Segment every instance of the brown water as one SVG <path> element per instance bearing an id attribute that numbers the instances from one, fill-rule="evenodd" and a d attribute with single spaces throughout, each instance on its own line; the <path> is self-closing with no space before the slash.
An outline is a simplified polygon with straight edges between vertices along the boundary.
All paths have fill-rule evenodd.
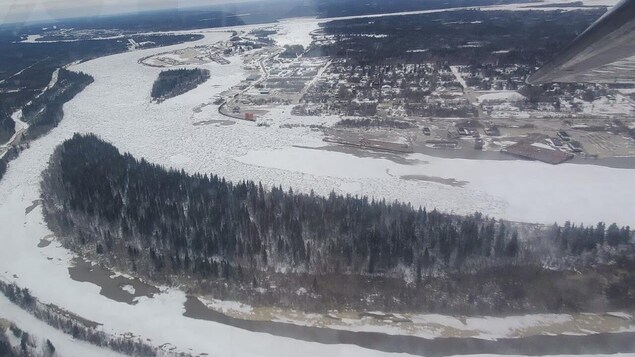
<path id="1" fill-rule="evenodd" d="M 464 187 L 469 181 L 459 181 L 453 178 L 443 178 L 434 176 L 420 175 L 405 175 L 399 177 L 405 180 L 420 181 L 433 182 L 451 186 L 456 187 Z"/>
<path id="2" fill-rule="evenodd" d="M 40 239 L 40 241 L 37 246 L 39 248 L 43 248 L 47 247 L 51 244 L 54 237 L 52 234 L 49 234 Z"/>
<path id="3" fill-rule="evenodd" d="M 328 344 L 351 344 L 371 349 L 387 352 L 431 356 L 442 356 L 472 354 L 519 354 L 533 356 L 552 354 L 596 354 L 635 353 L 635 333 L 606 333 L 580 336 L 570 335 L 541 335 L 519 338 L 506 338 L 495 340 L 486 340 L 474 338 L 445 338 L 427 339 L 419 337 L 368 332 L 356 332 L 267 321 L 242 320 L 230 317 L 208 308 L 197 297 L 189 296 L 184 304 L 185 311 L 184 316 L 195 319 L 211 321 L 250 331 L 263 333 L 306 341 Z"/>
<path id="4" fill-rule="evenodd" d="M 413 145 L 414 153 L 419 153 L 434 157 L 450 159 L 493 160 L 501 161 L 522 160 L 517 157 L 498 151 L 486 151 L 476 150 L 466 144 L 456 149 L 440 149 L 430 148 L 422 144 Z M 300 148 L 320 150 L 344 153 L 363 158 L 378 158 L 390 160 L 396 163 L 406 165 L 406 164 L 425 163 L 425 161 L 408 159 L 406 155 L 401 154 L 378 152 L 345 145 L 327 145 L 316 148 L 312 147 L 296 146 Z M 627 169 L 635 169 L 635 157 L 611 157 L 594 159 L 577 156 L 566 162 L 573 164 L 605 166 L 604 167 Z"/>
<path id="5" fill-rule="evenodd" d="M 305 149 L 317 150 L 335 152 L 349 154 L 361 158 L 369 158 L 384 159 L 392 161 L 398 164 L 407 165 L 412 165 L 422 163 L 428 163 L 425 161 L 405 158 L 405 155 L 388 152 L 367 150 L 351 146 L 334 144 L 320 147 L 311 147 L 299 145 L 294 145 L 294 147 Z"/>
<path id="6" fill-rule="evenodd" d="M 100 294 L 115 301 L 133 305 L 136 304 L 136 299 L 140 297 L 152 297 L 160 292 L 159 289 L 136 278 L 129 278 L 122 276 L 112 277 L 113 272 L 98 265 L 91 265 L 91 263 L 79 258 L 75 258 L 72 266 L 68 268 L 71 279 L 80 282 L 89 282 L 101 287 Z M 134 292 L 126 291 L 125 286 L 133 287 Z"/>

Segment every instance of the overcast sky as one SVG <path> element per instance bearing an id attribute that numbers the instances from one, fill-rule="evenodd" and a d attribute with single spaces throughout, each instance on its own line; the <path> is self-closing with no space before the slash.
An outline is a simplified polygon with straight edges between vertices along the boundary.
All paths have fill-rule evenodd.
<path id="1" fill-rule="evenodd" d="M 58 19 L 71 17 L 114 14 L 162 9 L 183 8 L 201 6 L 205 6 L 228 3 L 245 2 L 249 0 L 0 0 L 0 23 L 26 22 Z"/>

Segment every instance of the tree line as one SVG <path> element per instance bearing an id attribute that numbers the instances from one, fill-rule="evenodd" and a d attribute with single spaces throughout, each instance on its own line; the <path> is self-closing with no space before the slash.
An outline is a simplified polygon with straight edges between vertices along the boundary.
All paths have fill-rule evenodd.
<path id="1" fill-rule="evenodd" d="M 32 315 L 39 320 L 66 334 L 70 335 L 75 339 L 87 342 L 93 345 L 109 349 L 122 354 L 133 356 L 153 357 L 158 355 L 156 348 L 143 341 L 139 338 L 135 339 L 111 335 L 86 323 L 69 316 L 65 311 L 40 302 L 28 289 L 20 287 L 14 283 L 6 283 L 0 279 L 0 293 L 4 294 L 10 301 Z M 18 329 L 12 332 L 23 341 L 28 341 L 28 333 Z M 44 350 L 49 351 L 52 356 L 55 352 L 55 346 L 47 339 Z M 31 356 L 23 352 L 27 349 L 23 345 L 17 356 Z M 0 338 L 0 356 L 5 356 L 3 346 L 2 339 Z M 161 355 L 171 356 L 177 354 L 163 351 Z M 189 354 L 178 354 L 185 357 Z M 13 356 L 7 352 L 6 356 Z M 3 336 L 0 330 L 0 337 Z"/>
<path id="2" fill-rule="evenodd" d="M 58 77 L 57 81 L 52 87 L 47 89 L 40 95 L 22 109 L 23 120 L 29 124 L 29 128 L 26 134 L 26 138 L 33 139 L 45 134 L 51 129 L 59 124 L 64 116 L 63 105 L 74 98 L 78 94 L 87 86 L 94 81 L 93 77 L 87 74 L 80 72 L 75 72 L 60 68 L 58 72 Z"/>
<path id="3" fill-rule="evenodd" d="M 383 17 L 367 21 L 367 19 L 354 19 L 331 21 L 322 25 L 322 31 L 333 40 L 327 43 L 314 43 L 304 56 L 328 56 L 334 58 L 345 58 L 355 64 L 419 63 L 480 64 L 484 63 L 501 64 L 524 64 L 532 67 L 540 64 L 549 59 L 551 54 L 569 43 L 599 17 L 605 10 L 556 12 L 544 11 L 528 11 L 524 12 L 506 11 L 459 10 L 430 14 L 418 14 L 395 17 Z M 503 54 L 496 54 L 501 50 L 510 51 Z M 426 51 L 412 51 L 417 49 Z"/>
<path id="4" fill-rule="evenodd" d="M 42 194 L 45 217 L 51 229 L 71 247 L 92 247 L 98 253 L 151 275 L 185 272 L 205 277 L 230 277 L 243 271 L 292 271 L 305 273 L 400 274 L 405 271 L 418 277 L 437 271 L 459 270 L 483 264 L 503 264 L 513 261 L 534 261 L 541 258 L 537 249 L 520 237 L 511 224 L 485 217 L 478 213 L 467 216 L 458 216 L 396 202 L 339 195 L 333 192 L 328 197 L 284 191 L 281 187 L 264 188 L 262 184 L 249 181 L 232 183 L 215 175 L 187 174 L 182 171 L 167 170 L 161 167 L 119 152 L 116 148 L 93 135 L 76 135 L 57 148 L 43 177 Z M 612 225 L 605 232 L 603 223 L 591 228 L 567 224 L 562 227 L 554 226 L 545 240 L 561 254 L 580 254 L 605 244 L 615 245 L 630 242 L 630 228 Z"/>
<path id="5" fill-rule="evenodd" d="M 47 89 L 22 108 L 22 120 L 29 124 L 28 128 L 21 139 L 21 143 L 11 145 L 8 149 L 4 156 L 0 158 L 0 179 L 2 179 L 8 168 L 10 162 L 19 156 L 20 152 L 29 147 L 30 140 L 34 140 L 43 135 L 53 128 L 57 126 L 64 116 L 63 105 L 72 99 L 94 80 L 91 76 L 81 72 L 74 72 L 61 68 L 58 73 L 58 80 L 52 87 Z M 2 111 L 5 106 L 0 103 L 0 119 L 2 116 Z M 16 130 L 4 133 L 10 137 Z M 13 120 L 9 115 L 8 119 L 14 124 Z M 14 108 L 9 105 L 8 108 Z"/>

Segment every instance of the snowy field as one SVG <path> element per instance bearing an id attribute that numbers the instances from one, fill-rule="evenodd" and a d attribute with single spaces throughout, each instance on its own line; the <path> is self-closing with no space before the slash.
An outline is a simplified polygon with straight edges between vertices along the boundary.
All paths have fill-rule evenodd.
<path id="1" fill-rule="evenodd" d="M 307 192 L 312 189 L 319 194 L 327 194 L 332 190 L 342 193 L 363 194 L 461 213 L 469 213 L 478 210 L 490 215 L 516 220 L 551 223 L 568 219 L 590 223 L 600 220 L 635 225 L 635 193 L 630 187 L 635 180 L 635 170 L 623 170 L 587 165 L 550 166 L 540 163 L 520 161 L 475 161 L 434 158 L 418 154 L 407 157 L 413 164 L 400 164 L 384 158 L 362 158 L 348 154 L 309 149 L 324 145 L 321 132 L 305 128 L 283 129 L 279 126 L 297 118 L 287 120 L 289 108 L 274 109 L 262 120 L 272 124 L 267 128 L 243 120 L 231 125 L 192 125 L 200 121 L 224 120 L 215 106 L 206 106 L 199 113 L 192 110 L 245 78 L 240 59 L 234 56 L 228 66 L 211 63 L 199 66 L 211 70 L 211 79 L 188 93 L 160 104 L 151 104 L 150 89 L 160 70 L 138 64 L 138 58 L 162 52 L 227 40 L 229 33 L 216 29 L 204 32 L 205 38 L 197 42 L 108 56 L 69 67 L 93 75 L 96 81 L 65 106 L 65 119 L 46 136 L 37 140 L 13 162 L 0 184 L 0 278 L 30 289 L 36 297 L 103 325 L 104 330 L 113 334 L 133 333 L 157 345 L 167 343 L 182 352 L 207 353 L 213 356 L 297 356 L 299 351 L 305 356 L 383 356 L 388 354 L 349 345 L 324 345 L 240 330 L 220 324 L 183 317 L 185 294 L 175 289 L 167 289 L 152 298 L 141 298 L 136 306 L 115 302 L 99 294 L 99 286 L 70 280 L 67 269 L 73 256 L 55 242 L 44 248 L 37 248 L 40 239 L 51 233 L 46 226 L 39 206 L 26 214 L 25 209 L 38 199 L 40 175 L 55 147 L 75 133 L 95 133 L 124 151 L 128 151 L 138 158 L 191 172 L 214 173 L 235 181 L 247 179 Z M 423 175 L 469 181 L 463 189 L 430 182 L 401 180 L 402 175 Z M 307 40 L 297 29 L 315 27 L 291 25 L 280 41 L 302 44 Z M 12 314 L 25 330 L 39 331 L 38 322 Z M 95 355 L 68 349 L 68 356 Z M 17 314 L 0 299 L 0 309 Z M 320 118 L 305 118 L 307 124 L 325 121 Z"/>
<path id="2" fill-rule="evenodd" d="M 20 328 L 24 330 L 37 340 L 40 347 L 43 347 L 46 340 L 50 340 L 59 356 L 83 356 L 106 357 L 118 357 L 122 355 L 106 349 L 99 348 L 85 342 L 76 341 L 70 336 L 44 323 L 12 303 L 2 294 L 0 294 L 0 317 L 12 322 Z"/>

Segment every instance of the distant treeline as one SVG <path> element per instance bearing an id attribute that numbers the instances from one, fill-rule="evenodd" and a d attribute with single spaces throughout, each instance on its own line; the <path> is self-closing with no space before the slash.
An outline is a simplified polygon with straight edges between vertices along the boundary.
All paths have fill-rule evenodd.
<path id="1" fill-rule="evenodd" d="M 520 3 L 528 3 L 537 2 L 534 0 L 447 0 L 443 1 L 429 0 L 396 0 L 392 1 L 378 0 L 312 0 L 307 3 L 315 7 L 320 17 L 339 17 L 356 15 L 373 14 L 428 10 L 446 8 L 468 7 Z"/>
<path id="2" fill-rule="evenodd" d="M 605 10 L 565 11 L 494 11 L 461 10 L 426 14 L 419 14 L 403 16 L 391 16 L 376 18 L 371 21 L 364 19 L 336 20 L 321 25 L 324 33 L 335 40 L 329 43 L 313 45 L 304 56 L 326 56 L 349 59 L 354 64 L 414 63 L 435 62 L 454 64 L 477 64 L 490 63 L 499 65 L 514 64 L 536 66 L 549 59 L 552 54 L 569 43 L 600 16 Z"/>
<path id="3" fill-rule="evenodd" d="M 405 272 L 418 278 L 437 272 L 505 264 L 535 263 L 554 256 L 577 255 L 606 246 L 616 246 L 630 241 L 631 233 L 628 227 L 619 228 L 612 223 L 607 230 L 602 222 L 593 228 L 568 224 L 562 227 L 555 226 L 539 237 L 532 237 L 530 244 L 521 238 L 511 225 L 475 214 L 470 216 L 460 216 L 414 208 L 407 204 L 372 200 L 334 194 L 324 197 L 311 194 L 300 194 L 277 187 L 269 189 L 250 181 L 231 183 L 220 177 L 165 170 L 161 167 L 119 152 L 116 148 L 93 135 L 76 135 L 57 148 L 42 179 L 42 197 L 46 220 L 58 237 L 65 237 L 66 246 L 90 248 L 119 264 L 130 266 L 151 276 L 182 272 L 192 273 L 202 277 L 229 277 L 238 272 L 280 270 L 317 274 L 401 275 Z"/>
<path id="4" fill-rule="evenodd" d="M 178 69 L 163 71 L 159 74 L 158 78 L 153 85 L 151 94 L 152 98 L 160 102 L 161 101 L 183 94 L 195 88 L 206 81 L 210 76 L 210 72 L 205 69 L 200 69 Z"/>
<path id="5" fill-rule="evenodd" d="M 93 78 L 86 74 L 79 72 L 74 72 L 63 69 L 59 69 L 57 82 L 52 87 L 47 89 L 34 99 L 22 109 L 22 120 L 30 125 L 28 129 L 24 132 L 20 142 L 12 145 L 0 160 L 0 179 L 2 179 L 11 161 L 18 157 L 19 153 L 23 150 L 29 147 L 29 142 L 47 133 L 48 131 L 57 126 L 64 116 L 63 105 L 72 99 L 86 87 L 93 82 Z M 3 115 L 0 108 L 0 116 Z M 7 118 L 13 123 L 13 119 Z"/>
<path id="6" fill-rule="evenodd" d="M 8 141 L 12 136 L 15 132 L 15 123 L 8 112 L 0 110 L 0 143 L 4 143 Z"/>
<path id="7" fill-rule="evenodd" d="M 30 125 L 26 135 L 30 139 L 34 139 L 46 133 L 52 128 L 57 126 L 64 116 L 63 105 L 72 99 L 94 80 L 90 75 L 80 72 L 74 72 L 61 68 L 58 72 L 58 78 L 56 83 L 50 88 L 46 90 L 29 104 L 23 108 L 22 112 L 23 116 L 22 120 Z"/>
<path id="8" fill-rule="evenodd" d="M 49 82 L 52 74 L 56 69 L 77 61 L 84 61 L 112 54 L 128 51 L 128 41 L 119 39 L 101 40 L 85 40 L 68 42 L 42 43 L 35 44 L 19 42 L 23 39 L 18 34 L 26 32 L 48 34 L 38 26 L 30 30 L 22 29 L 11 29 L 3 30 L 0 24 L 0 91 L 0 143 L 4 144 L 15 132 L 11 114 L 25 105 L 39 95 Z M 204 36 L 198 34 L 176 35 L 164 35 L 131 35 L 127 37 L 139 43 L 145 43 L 144 48 L 165 46 L 200 39 Z M 89 25 L 95 25 L 92 19 Z"/>

